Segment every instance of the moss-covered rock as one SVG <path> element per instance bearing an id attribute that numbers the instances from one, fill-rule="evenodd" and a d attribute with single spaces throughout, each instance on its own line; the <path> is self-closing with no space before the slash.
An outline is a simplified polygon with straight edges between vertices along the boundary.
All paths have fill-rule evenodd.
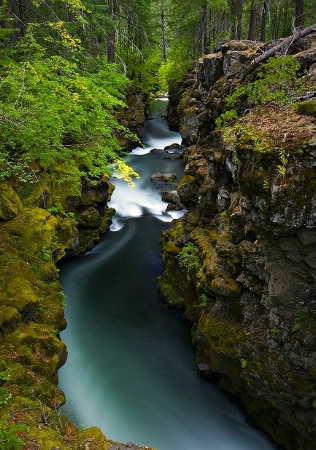
<path id="1" fill-rule="evenodd" d="M 215 52 L 199 61 L 195 72 L 191 70 L 189 83 L 181 88 L 185 91 L 178 107 L 180 130 L 186 140 L 189 129 L 195 143 L 184 154 L 185 174 L 179 185 L 178 193 L 187 211 L 164 236 L 162 243 L 166 271 L 161 277 L 166 302 L 184 304 L 187 316 L 192 320 L 192 335 L 196 350 L 196 362 L 198 370 L 205 375 L 217 379 L 221 387 L 240 396 L 250 416 L 276 440 L 290 450 L 313 450 L 316 433 L 313 394 L 315 387 L 315 328 L 316 318 L 315 237 L 315 125 L 313 114 L 306 114 L 314 105 L 299 105 L 295 108 L 271 108 L 248 112 L 235 128 L 224 134 L 221 130 L 214 130 L 216 118 L 225 110 L 225 99 L 246 75 L 246 60 L 253 58 L 258 50 L 252 43 L 227 42 L 221 45 Z M 190 241 L 198 249 L 199 265 L 186 273 L 176 255 Z M 315 53 L 315 42 L 308 38 L 303 51 L 298 56 L 309 74 Z M 178 290 L 177 282 L 186 274 L 187 280 L 182 282 L 184 293 Z M 244 81 L 248 83 L 255 74 L 254 70 Z"/>
<path id="2" fill-rule="evenodd" d="M 12 187 L 7 183 L 2 182 L 0 185 L 0 220 L 8 220 L 14 218 L 18 213 L 21 209 L 21 204 L 20 200 L 18 196 Z"/>

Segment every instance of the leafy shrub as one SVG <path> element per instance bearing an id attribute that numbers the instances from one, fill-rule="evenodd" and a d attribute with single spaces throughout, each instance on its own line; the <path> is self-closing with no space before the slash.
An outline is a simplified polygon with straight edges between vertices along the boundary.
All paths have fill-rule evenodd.
<path id="1" fill-rule="evenodd" d="M 199 266 L 199 251 L 198 247 L 196 247 L 194 243 L 190 242 L 184 246 L 178 256 L 179 262 L 179 266 L 186 269 L 188 271 Z"/>
<path id="2" fill-rule="evenodd" d="M 41 258 L 45 261 L 49 261 L 51 259 L 52 253 L 51 255 L 51 250 L 47 248 L 42 248 L 40 252 L 41 256 Z"/>
<path id="3" fill-rule="evenodd" d="M 0 446 L 2 450 L 21 450 L 24 446 L 24 442 L 18 434 L 28 429 L 26 425 L 18 424 L 10 421 L 10 418 L 7 414 L 0 419 Z"/>
<path id="4" fill-rule="evenodd" d="M 22 181 L 32 181 L 33 167 L 39 164 L 42 168 L 49 170 L 62 163 L 66 163 L 76 182 L 80 184 L 80 175 L 95 179 L 110 171 L 110 164 L 121 160 L 121 150 L 116 136 L 123 136 L 130 133 L 116 121 L 116 109 L 126 107 L 122 100 L 129 82 L 123 74 L 119 73 L 115 65 L 108 65 L 104 58 L 99 57 L 97 69 L 91 74 L 87 67 L 81 66 L 74 60 L 68 60 L 60 56 L 52 56 L 44 58 L 42 54 L 36 54 L 26 62 L 20 63 L 8 58 L 0 64 L 0 181 L 14 175 Z M 82 168 L 79 175 L 77 167 Z"/>
<path id="5" fill-rule="evenodd" d="M 226 98 L 225 102 L 228 109 L 216 120 L 218 128 L 231 125 L 238 120 L 237 109 L 240 109 L 242 103 L 248 107 L 258 109 L 270 105 L 281 107 L 292 105 L 298 96 L 302 94 L 304 87 L 301 79 L 296 76 L 300 68 L 299 62 L 293 56 L 287 56 L 281 58 L 271 57 L 264 65 L 263 63 L 257 74 L 257 79 L 247 85 L 241 85 L 230 95 Z"/>

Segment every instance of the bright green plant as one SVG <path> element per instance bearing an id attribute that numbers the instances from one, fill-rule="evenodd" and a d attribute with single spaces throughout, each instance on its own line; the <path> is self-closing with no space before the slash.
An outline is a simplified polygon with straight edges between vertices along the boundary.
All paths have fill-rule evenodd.
<path id="1" fill-rule="evenodd" d="M 199 250 L 197 246 L 193 243 L 189 241 L 182 249 L 178 256 L 179 262 L 179 266 L 186 269 L 188 272 L 192 269 L 200 267 L 199 266 Z"/>
<path id="2" fill-rule="evenodd" d="M 287 56 L 280 58 L 270 58 L 262 67 L 258 74 L 258 79 L 249 85 L 246 91 L 249 101 L 258 107 L 273 104 L 279 106 L 286 106 L 292 104 L 295 99 L 302 93 L 303 87 L 301 79 L 297 75 L 297 73 L 300 68 L 300 63 L 293 56 Z"/>
<path id="3" fill-rule="evenodd" d="M 28 430 L 28 427 L 26 425 L 18 424 L 10 420 L 10 416 L 5 414 L 0 420 L 0 446 L 2 450 L 20 450 L 24 447 L 24 443 L 23 439 L 19 435 L 20 433 Z"/>
<path id="4" fill-rule="evenodd" d="M 243 358 L 242 360 L 241 358 L 241 366 L 244 370 L 245 369 L 248 363 L 248 361 L 247 360 Z"/>
<path id="5" fill-rule="evenodd" d="M 294 318 L 294 323 L 292 327 L 292 331 L 295 332 L 300 330 L 301 328 L 301 321 L 306 318 L 307 318 L 307 314 L 303 311 L 297 311 Z"/>
<path id="6" fill-rule="evenodd" d="M 51 250 L 46 248 L 42 248 L 40 252 L 41 256 L 41 258 L 45 261 L 49 261 L 51 259 L 52 253 L 51 255 Z"/>
<path id="7" fill-rule="evenodd" d="M 219 128 L 226 127 L 235 123 L 238 119 L 238 115 L 236 110 L 234 109 L 230 109 L 221 114 L 221 116 L 216 119 L 216 126 Z"/>
<path id="8" fill-rule="evenodd" d="M 3 406 L 7 406 L 10 402 L 12 397 L 12 393 L 11 393 L 6 389 L 2 387 L 0 387 L 0 406 L 5 407 Z"/>
<path id="9" fill-rule="evenodd" d="M 44 57 L 37 55 L 32 59 L 20 64 L 8 58 L 0 64 L 0 180 L 14 175 L 22 181 L 33 180 L 33 166 L 39 164 L 43 169 L 50 170 L 61 163 L 67 163 L 68 172 L 66 177 L 72 177 L 78 185 L 82 176 L 95 179 L 109 172 L 112 164 L 121 161 L 121 152 L 116 135 L 131 137 L 129 132 L 116 121 L 116 109 L 125 107 L 122 99 L 129 82 L 126 77 L 117 70 L 116 66 L 107 64 L 104 58 L 99 58 L 92 74 L 75 61 L 65 59 L 59 56 Z"/>
<path id="10" fill-rule="evenodd" d="M 63 209 L 60 203 L 56 203 L 56 201 L 51 207 L 47 208 L 47 211 L 51 213 L 52 214 L 57 214 L 63 211 Z"/>
<path id="11" fill-rule="evenodd" d="M 0 373 L 0 380 L 6 382 L 4 381 L 9 381 L 10 379 L 10 373 L 8 369 Z"/>
<path id="12" fill-rule="evenodd" d="M 293 326 L 292 327 L 292 331 L 295 332 L 299 330 L 300 330 L 301 326 L 300 322 L 295 322 Z"/>
<path id="13" fill-rule="evenodd" d="M 277 165 L 277 169 L 280 176 L 281 175 L 283 177 L 285 176 L 287 168 L 288 159 L 286 155 L 284 150 L 282 148 L 279 152 L 280 162 L 282 164 Z"/>
<path id="14" fill-rule="evenodd" d="M 51 334 L 52 334 L 56 336 L 58 336 L 60 332 L 60 330 L 58 329 L 52 329 L 50 330 Z"/>
<path id="15" fill-rule="evenodd" d="M 272 57 L 264 64 L 263 64 L 257 74 L 257 79 L 247 85 L 241 85 L 236 89 L 226 98 L 225 102 L 228 109 L 215 121 L 218 128 L 226 127 L 235 123 L 238 119 L 237 110 L 236 108 L 242 104 L 247 104 L 247 109 L 251 108 L 258 109 L 270 105 L 281 107 L 292 105 L 303 91 L 304 87 L 302 81 L 297 75 L 300 68 L 299 62 L 291 56 L 288 56 L 280 58 Z"/>
<path id="16" fill-rule="evenodd" d="M 60 303 L 63 308 L 66 307 L 67 303 L 66 302 L 66 296 L 63 291 L 60 291 Z"/>

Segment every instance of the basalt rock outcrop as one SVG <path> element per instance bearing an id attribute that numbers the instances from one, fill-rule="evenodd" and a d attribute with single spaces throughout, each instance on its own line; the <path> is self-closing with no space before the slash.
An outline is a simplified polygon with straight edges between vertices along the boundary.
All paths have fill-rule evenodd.
<path id="1" fill-rule="evenodd" d="M 221 44 L 215 52 L 200 59 L 195 68 L 186 78 L 177 107 L 178 122 L 184 143 L 188 145 L 184 158 L 185 171 L 178 187 L 178 194 L 187 211 L 183 217 L 175 222 L 172 229 L 164 232 L 162 241 L 165 271 L 159 280 L 159 289 L 168 307 L 185 308 L 187 317 L 192 321 L 192 338 L 196 348 L 196 366 L 201 373 L 218 381 L 222 388 L 238 396 L 250 416 L 280 444 L 291 450 L 313 450 L 316 437 L 316 196 L 315 189 L 316 167 L 315 100 L 309 100 L 309 105 L 281 109 L 270 107 L 261 112 L 249 111 L 240 119 L 239 128 L 231 128 L 228 134 L 216 128 L 215 120 L 225 111 L 225 99 L 239 84 L 255 79 L 256 71 L 248 72 L 251 61 L 268 47 L 257 43 L 228 41 Z M 307 81 L 315 80 L 316 58 L 316 35 L 309 35 L 288 49 L 300 62 Z M 258 151 L 258 138 L 264 135 L 270 138 L 268 151 Z M 256 130 L 256 136 L 240 131 L 250 123 Z M 309 86 L 312 98 L 316 83 L 312 81 Z M 172 119 L 176 124 L 174 107 Z"/>

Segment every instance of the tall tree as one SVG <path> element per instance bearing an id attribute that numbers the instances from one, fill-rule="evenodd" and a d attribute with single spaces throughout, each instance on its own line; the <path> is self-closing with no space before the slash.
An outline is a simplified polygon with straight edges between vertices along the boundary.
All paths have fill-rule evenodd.
<path id="1" fill-rule="evenodd" d="M 269 4 L 269 0 L 263 0 L 262 5 L 262 10 L 261 29 L 260 40 L 264 42 L 266 39 L 266 31 L 268 12 Z"/>
<path id="2" fill-rule="evenodd" d="M 294 24 L 295 28 L 303 28 L 304 26 L 304 0 L 295 0 L 295 17 Z"/>
<path id="3" fill-rule="evenodd" d="M 258 13 L 258 7 L 256 1 L 257 0 L 253 0 L 251 4 L 249 22 L 248 35 L 248 39 L 251 40 L 255 40 L 256 36 L 256 29 Z"/>
<path id="4" fill-rule="evenodd" d="M 113 23 L 113 27 L 109 32 L 107 38 L 107 52 L 108 62 L 110 63 L 114 63 L 115 61 L 115 52 L 116 36 L 116 32 L 114 28 L 114 23 L 116 12 L 116 0 L 109 0 L 108 9 L 108 13 L 110 18 Z"/>

